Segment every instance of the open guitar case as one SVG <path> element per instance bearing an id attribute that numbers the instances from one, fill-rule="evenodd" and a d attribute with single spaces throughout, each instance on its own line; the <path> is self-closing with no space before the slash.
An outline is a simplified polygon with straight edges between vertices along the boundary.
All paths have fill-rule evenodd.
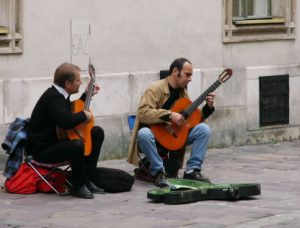
<path id="1" fill-rule="evenodd" d="M 189 203 L 206 200 L 229 200 L 233 201 L 254 196 L 260 195 L 261 191 L 260 184 L 256 183 L 234 183 L 212 184 L 198 181 L 182 179 L 168 179 L 169 187 L 151 190 L 147 192 L 147 198 L 155 202 L 163 202 L 166 204 L 180 204 Z"/>

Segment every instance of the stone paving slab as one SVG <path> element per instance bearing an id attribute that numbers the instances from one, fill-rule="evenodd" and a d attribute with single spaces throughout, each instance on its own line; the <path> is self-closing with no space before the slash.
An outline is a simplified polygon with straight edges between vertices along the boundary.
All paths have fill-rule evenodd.
<path id="1" fill-rule="evenodd" d="M 36 227 L 50 228 L 64 227 L 68 228 L 85 227 L 203 227 L 215 228 L 232 227 L 244 228 L 253 227 L 299 227 L 300 221 L 300 155 L 300 140 L 269 145 L 259 145 L 227 148 L 221 149 L 210 149 L 207 154 L 204 167 L 204 172 L 214 183 L 222 183 L 253 182 L 261 184 L 262 195 L 245 200 L 235 201 L 204 201 L 181 205 L 168 205 L 161 203 L 153 203 L 146 198 L 146 191 L 155 188 L 152 184 L 136 180 L 131 192 L 114 194 L 96 195 L 95 199 L 90 200 L 80 199 L 69 196 L 60 197 L 54 194 L 42 194 L 22 195 L 8 194 L 4 190 L 0 190 L 0 228 L 7 228 L 15 227 L 22 228 Z M 107 167 L 120 168 L 132 174 L 133 167 L 124 160 L 115 160 L 101 161 L 99 165 Z M 4 179 L 1 175 L 0 185 L 3 185 Z"/>

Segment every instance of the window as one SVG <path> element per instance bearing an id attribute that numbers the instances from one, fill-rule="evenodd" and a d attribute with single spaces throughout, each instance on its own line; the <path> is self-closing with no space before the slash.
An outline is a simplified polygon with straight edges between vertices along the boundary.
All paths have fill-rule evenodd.
<path id="1" fill-rule="evenodd" d="M 261 19 L 272 18 L 272 9 L 271 5 L 272 1 L 270 0 L 233 0 L 233 4 L 232 8 L 233 12 L 232 11 L 233 17 L 233 21 L 243 20 L 252 19 Z"/>
<path id="2" fill-rule="evenodd" d="M 0 54 L 21 53 L 22 51 L 21 19 L 21 0 L 0 0 Z"/>
<path id="3" fill-rule="evenodd" d="M 224 20 L 224 29 L 223 42 L 234 42 L 253 41 L 266 40 L 289 39 L 295 39 L 295 17 L 296 5 L 295 0 L 223 0 Z"/>

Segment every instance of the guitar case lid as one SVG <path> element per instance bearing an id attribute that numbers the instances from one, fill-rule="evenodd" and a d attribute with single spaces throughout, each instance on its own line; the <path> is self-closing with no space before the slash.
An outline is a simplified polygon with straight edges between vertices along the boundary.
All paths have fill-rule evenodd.
<path id="1" fill-rule="evenodd" d="M 232 200 L 232 201 L 254 196 L 261 194 L 260 184 L 256 183 L 230 183 L 214 184 L 192 180 L 180 179 L 167 179 L 172 186 L 158 189 L 151 190 L 147 192 L 147 198 L 152 200 L 156 202 L 163 202 L 167 204 L 179 204 L 190 203 L 205 200 Z"/>

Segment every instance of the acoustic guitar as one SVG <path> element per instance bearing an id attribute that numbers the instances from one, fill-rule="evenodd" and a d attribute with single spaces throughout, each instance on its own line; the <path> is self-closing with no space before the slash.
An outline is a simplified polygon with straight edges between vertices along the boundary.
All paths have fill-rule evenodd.
<path id="1" fill-rule="evenodd" d="M 199 123 L 203 121 L 203 118 L 200 111 L 198 107 L 206 98 L 208 94 L 212 92 L 231 77 L 232 73 L 232 69 L 225 69 L 219 76 L 217 80 L 204 92 L 193 102 L 186 98 L 181 98 L 176 101 L 172 107 L 170 111 L 180 113 L 184 116 L 185 121 L 183 125 L 179 126 L 172 122 L 166 123 L 155 124 L 150 126 L 150 130 L 151 129 L 157 141 L 165 148 L 171 151 L 177 150 L 182 148 L 185 144 L 187 139 L 189 130 L 195 126 Z"/>
<path id="2" fill-rule="evenodd" d="M 86 156 L 90 155 L 92 148 L 92 144 L 91 131 L 94 125 L 94 117 L 92 116 L 91 120 L 87 123 L 82 123 L 76 126 L 75 128 L 67 130 L 67 137 L 72 140 L 75 139 L 80 139 L 83 141 L 84 145 L 84 155 Z M 84 101 L 80 99 L 76 100 L 72 103 L 72 112 L 75 113 L 87 110 L 89 110 L 90 105 L 92 96 L 93 96 L 94 86 L 96 80 L 95 73 L 95 69 L 93 65 L 89 64 L 88 68 L 90 77 L 90 81 L 88 89 L 86 93 L 86 97 Z"/>

